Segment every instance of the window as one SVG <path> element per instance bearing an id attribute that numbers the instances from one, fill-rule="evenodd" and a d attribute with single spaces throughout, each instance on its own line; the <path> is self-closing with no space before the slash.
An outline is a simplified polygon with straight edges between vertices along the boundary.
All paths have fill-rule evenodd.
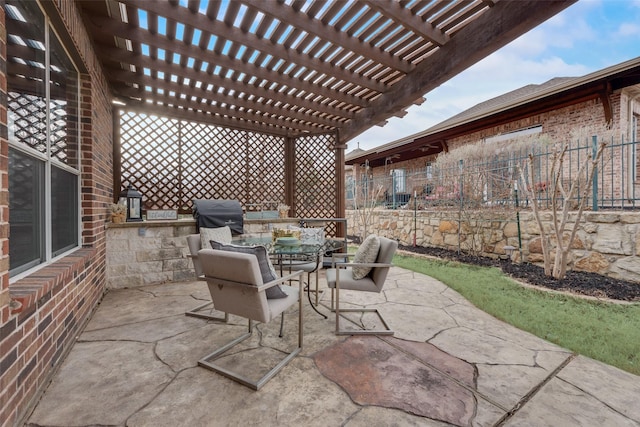
<path id="1" fill-rule="evenodd" d="M 393 169 L 392 172 L 393 184 L 395 193 L 402 193 L 406 192 L 406 174 L 404 169 Z"/>
<path id="2" fill-rule="evenodd" d="M 541 133 L 542 131 L 542 125 L 537 125 L 527 128 L 521 129 L 503 134 L 501 134 L 486 138 L 485 140 L 487 143 L 494 142 L 504 141 L 520 137 Z"/>
<path id="3" fill-rule="evenodd" d="M 349 200 L 353 200 L 354 196 L 354 187 L 355 185 L 353 176 L 347 176 L 346 179 L 346 199 Z"/>
<path id="4" fill-rule="evenodd" d="M 7 91 L 9 152 L 10 274 L 12 278 L 79 246 L 79 130 L 78 126 L 79 100 L 78 72 L 36 2 L 6 1 L 5 6 L 7 34 Z"/>
<path id="5" fill-rule="evenodd" d="M 632 142 L 634 143 L 634 147 L 639 147 L 640 145 L 638 142 L 638 128 L 639 122 L 637 114 L 633 114 L 631 121 L 631 133 L 630 137 Z M 633 165 L 634 170 L 633 171 L 633 176 L 635 177 L 635 181 L 640 181 L 640 177 L 638 175 L 640 171 L 640 166 L 639 168 L 638 162 L 640 161 L 640 157 L 635 150 L 633 153 L 634 158 Z"/>
<path id="6" fill-rule="evenodd" d="M 427 179 L 427 181 L 423 188 L 424 194 L 428 196 L 432 194 L 434 190 L 433 175 L 433 166 L 432 162 L 428 161 L 426 164 L 425 175 Z"/>
<path id="7" fill-rule="evenodd" d="M 433 179 L 433 167 L 432 162 L 427 162 L 426 164 L 425 175 L 426 173 L 426 178 L 430 180 L 431 179 Z"/>

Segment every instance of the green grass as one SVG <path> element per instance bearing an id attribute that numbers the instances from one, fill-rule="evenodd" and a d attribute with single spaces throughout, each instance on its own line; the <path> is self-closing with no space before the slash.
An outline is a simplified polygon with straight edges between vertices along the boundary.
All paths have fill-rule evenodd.
<path id="1" fill-rule="evenodd" d="M 503 274 L 499 269 L 467 265 L 452 261 L 434 260 L 396 255 L 393 261 L 397 266 L 428 275 L 439 280 L 462 295 L 478 308 L 510 324 L 567 349 L 640 376 L 640 304 L 619 304 L 596 301 L 523 287 Z"/>

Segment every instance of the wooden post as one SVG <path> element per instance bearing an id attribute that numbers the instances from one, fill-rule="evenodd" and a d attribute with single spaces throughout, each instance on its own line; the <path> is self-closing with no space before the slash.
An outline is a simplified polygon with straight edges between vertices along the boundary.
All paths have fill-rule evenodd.
<path id="1" fill-rule="evenodd" d="M 336 217 L 341 218 L 346 218 L 346 213 L 345 164 L 345 153 L 346 145 L 340 144 L 340 136 L 337 130 L 335 134 L 336 164 Z M 346 224 L 342 222 L 338 222 L 336 225 L 337 229 L 337 236 L 345 237 L 347 232 Z"/>
<path id="2" fill-rule="evenodd" d="M 296 184 L 295 179 L 295 170 L 296 164 L 295 160 L 296 146 L 296 139 L 289 136 L 285 137 L 285 181 L 284 185 L 285 197 L 284 203 L 290 207 L 290 215 L 293 217 L 297 217 L 297 204 L 294 197 Z"/>
<path id="3" fill-rule="evenodd" d="M 121 108 L 114 108 L 112 121 L 113 125 L 113 198 L 114 203 L 118 201 L 119 195 L 122 189 L 122 180 L 121 157 L 121 135 L 120 130 Z"/>

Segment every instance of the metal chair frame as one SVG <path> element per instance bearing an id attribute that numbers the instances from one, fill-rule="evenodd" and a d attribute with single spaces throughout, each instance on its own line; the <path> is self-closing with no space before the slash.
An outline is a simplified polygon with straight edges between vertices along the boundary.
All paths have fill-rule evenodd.
<path id="1" fill-rule="evenodd" d="M 336 314 L 336 327 L 335 331 L 336 335 L 393 335 L 394 331 L 390 327 L 378 309 L 365 308 L 355 309 L 340 309 L 340 270 L 356 266 L 367 267 L 371 267 L 372 271 L 369 275 L 373 275 L 373 269 L 381 268 L 382 269 L 388 269 L 394 265 L 391 263 L 383 263 L 379 262 L 369 263 L 362 263 L 344 262 L 344 258 L 350 258 L 356 254 L 351 254 L 339 253 L 332 257 L 332 264 L 336 274 L 335 281 L 335 287 L 331 287 L 331 301 L 330 310 Z M 340 323 L 341 313 L 375 313 L 383 325 L 384 329 L 367 330 L 365 329 L 358 330 L 344 329 L 340 327 Z M 336 262 L 339 257 L 343 262 Z M 385 273 L 383 285 L 387 278 Z M 367 292 L 363 289 L 362 292 Z M 345 320 L 348 320 L 345 316 Z"/>
<path id="2" fill-rule="evenodd" d="M 249 338 L 253 335 L 253 320 L 248 319 L 248 331 L 207 355 L 198 361 L 198 365 L 216 372 L 226 377 L 257 391 L 271 379 L 301 351 L 303 344 L 303 330 L 304 326 L 303 317 L 303 287 L 304 283 L 301 277 L 303 271 L 296 271 L 259 286 L 217 278 L 211 278 L 205 275 L 204 277 L 210 286 L 224 286 L 242 288 L 246 292 L 262 292 L 271 287 L 293 281 L 297 281 L 299 285 L 298 294 L 298 319 L 299 323 L 298 340 L 298 345 L 290 352 L 275 366 L 259 379 L 254 381 L 242 374 L 215 363 L 216 359 L 222 356 L 233 347 Z"/>

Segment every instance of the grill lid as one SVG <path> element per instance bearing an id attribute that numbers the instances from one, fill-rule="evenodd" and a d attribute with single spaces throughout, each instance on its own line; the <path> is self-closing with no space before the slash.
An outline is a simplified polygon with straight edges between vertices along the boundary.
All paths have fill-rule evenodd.
<path id="1" fill-rule="evenodd" d="M 193 217 L 196 221 L 197 233 L 201 227 L 210 228 L 215 228 L 229 226 L 233 235 L 243 234 L 243 214 L 240 202 L 236 200 L 213 199 L 213 200 L 194 199 Z"/>

